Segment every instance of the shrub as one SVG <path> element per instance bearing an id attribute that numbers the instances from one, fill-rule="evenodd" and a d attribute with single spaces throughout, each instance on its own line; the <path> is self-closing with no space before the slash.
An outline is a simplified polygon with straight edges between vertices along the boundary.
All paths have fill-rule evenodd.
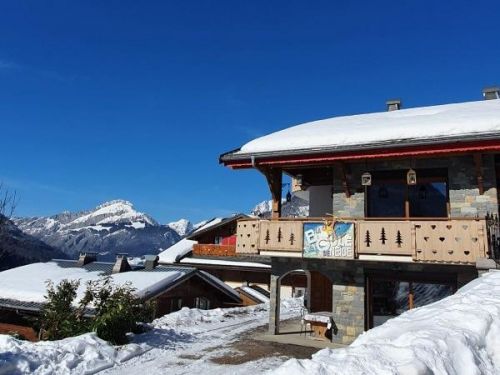
<path id="1" fill-rule="evenodd" d="M 42 313 L 41 324 L 43 331 L 42 339 L 54 340 L 76 335 L 89 331 L 94 331 L 101 338 L 114 344 L 123 344 L 127 342 L 127 333 L 138 331 L 138 322 L 149 322 L 153 319 L 154 305 L 140 300 L 134 295 L 135 289 L 128 283 L 121 285 L 115 285 L 110 277 L 106 276 L 98 280 L 87 282 L 84 296 L 75 308 L 75 302 L 80 282 L 64 280 L 55 287 L 52 282 L 47 282 L 47 293 L 45 297 L 47 301 Z"/>
<path id="2" fill-rule="evenodd" d="M 80 308 L 76 308 L 74 304 L 80 282 L 68 280 L 64 279 L 55 287 L 52 281 L 47 281 L 47 293 L 45 297 L 46 303 L 42 311 L 41 320 L 41 339 L 55 340 L 80 334 L 85 332 L 85 323 L 83 317 L 83 310 Z"/>
<path id="3" fill-rule="evenodd" d="M 138 321 L 151 321 L 152 317 L 152 305 L 144 302 L 137 298 L 134 294 L 135 290 L 129 282 L 122 285 L 115 285 L 109 276 L 98 280 L 88 282 L 85 296 L 82 301 L 83 304 L 91 304 L 94 311 L 94 316 L 90 323 L 90 329 L 96 332 L 99 337 L 114 344 L 125 344 L 127 341 L 126 333 L 136 331 Z"/>

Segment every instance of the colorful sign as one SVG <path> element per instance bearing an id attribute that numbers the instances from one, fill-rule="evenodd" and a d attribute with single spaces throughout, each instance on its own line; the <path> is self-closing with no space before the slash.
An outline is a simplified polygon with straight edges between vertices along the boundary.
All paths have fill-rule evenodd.
<path id="1" fill-rule="evenodd" d="M 304 223 L 304 241 L 303 256 L 307 258 L 333 258 L 354 259 L 354 223 L 344 222 L 335 222 L 333 223 Z"/>

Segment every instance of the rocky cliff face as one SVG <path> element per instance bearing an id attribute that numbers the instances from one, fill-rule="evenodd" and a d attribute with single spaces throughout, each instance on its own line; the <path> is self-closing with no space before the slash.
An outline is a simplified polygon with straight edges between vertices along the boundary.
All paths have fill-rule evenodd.
<path id="1" fill-rule="evenodd" d="M 43 261 L 47 261 L 54 258 L 66 258 L 65 254 L 57 249 L 50 246 L 34 237 L 23 232 L 11 221 L 7 221 L 0 229 L 0 271 L 19 266 L 35 262 Z"/>

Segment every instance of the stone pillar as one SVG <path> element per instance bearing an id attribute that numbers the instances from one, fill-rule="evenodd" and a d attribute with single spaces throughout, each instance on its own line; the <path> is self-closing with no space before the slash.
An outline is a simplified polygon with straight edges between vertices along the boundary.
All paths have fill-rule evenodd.
<path id="1" fill-rule="evenodd" d="M 365 281 L 363 267 L 352 268 L 354 269 L 335 272 L 333 275 L 332 292 L 332 309 L 334 316 L 334 326 L 332 332 L 332 342 L 334 342 L 346 345 L 352 343 L 358 335 L 364 332 L 365 326 Z"/>
<path id="2" fill-rule="evenodd" d="M 280 285 L 279 276 L 272 274 L 270 280 L 270 294 L 269 325 L 268 330 L 269 334 L 274 335 L 279 334 L 280 310 Z"/>

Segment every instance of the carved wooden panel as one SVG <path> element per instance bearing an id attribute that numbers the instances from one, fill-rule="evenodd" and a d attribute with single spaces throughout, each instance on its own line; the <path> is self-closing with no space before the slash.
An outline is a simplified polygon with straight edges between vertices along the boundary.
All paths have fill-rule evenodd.
<path id="1" fill-rule="evenodd" d="M 405 255 L 413 255 L 413 245 L 411 233 L 411 222 L 407 221 L 362 221 L 358 223 L 357 234 L 358 254 Z"/>
<path id="2" fill-rule="evenodd" d="M 422 221 L 418 222 L 414 222 L 416 239 L 416 247 L 415 260 L 419 261 L 436 262 L 474 263 L 478 257 L 486 257 L 485 236 L 485 220 L 452 220 L 442 222 L 426 222 Z"/>
<path id="3" fill-rule="evenodd" d="M 237 234 L 236 249 L 236 253 L 253 254 L 258 254 L 259 252 L 258 246 L 259 242 L 259 230 L 260 224 L 258 220 L 247 220 L 243 221 L 239 221 L 237 225 Z"/>
<path id="4" fill-rule="evenodd" d="M 295 251 L 302 252 L 303 244 L 303 221 L 261 221 L 260 234 L 259 249 L 269 251 Z"/>

